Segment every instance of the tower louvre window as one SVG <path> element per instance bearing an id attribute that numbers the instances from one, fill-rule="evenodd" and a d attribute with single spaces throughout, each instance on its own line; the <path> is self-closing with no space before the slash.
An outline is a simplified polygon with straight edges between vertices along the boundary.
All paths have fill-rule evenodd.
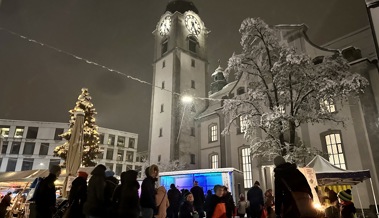
<path id="1" fill-rule="evenodd" d="M 193 80 L 191 80 L 191 88 L 195 89 L 195 81 Z"/>
<path id="2" fill-rule="evenodd" d="M 195 60 L 193 59 L 191 59 L 191 66 L 194 67 L 196 66 Z"/>
<path id="3" fill-rule="evenodd" d="M 161 104 L 161 108 L 160 111 L 161 113 L 164 112 L 164 104 Z"/>
<path id="4" fill-rule="evenodd" d="M 162 137 L 163 135 L 163 130 L 164 129 L 160 128 L 159 133 L 159 137 Z"/>
<path id="5" fill-rule="evenodd" d="M 189 39 L 189 45 L 188 43 L 189 47 L 189 51 L 193 52 L 194 53 L 198 52 L 196 50 L 197 42 L 195 38 L 191 37 Z"/>
<path id="6" fill-rule="evenodd" d="M 162 83 L 161 88 L 164 89 L 165 89 L 165 81 L 162 81 Z"/>
<path id="7" fill-rule="evenodd" d="M 165 68 L 166 64 L 165 63 L 165 59 L 162 63 L 162 68 Z"/>
<path id="8" fill-rule="evenodd" d="M 195 128 L 193 127 L 191 127 L 191 136 L 195 136 Z"/>
<path id="9" fill-rule="evenodd" d="M 162 42 L 162 48 L 161 53 L 162 55 L 166 53 L 168 49 L 168 41 L 166 38 L 166 40 Z"/>

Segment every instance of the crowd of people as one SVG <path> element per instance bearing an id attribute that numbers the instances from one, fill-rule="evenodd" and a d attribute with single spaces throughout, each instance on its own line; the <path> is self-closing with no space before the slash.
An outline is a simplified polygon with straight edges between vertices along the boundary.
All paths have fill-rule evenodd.
<path id="1" fill-rule="evenodd" d="M 142 181 L 141 188 L 137 178 L 138 172 L 133 170 L 122 172 L 120 176 L 120 181 L 115 177 L 113 172 L 106 169 L 104 165 L 98 165 L 91 171 L 91 176 L 87 184 L 88 174 L 84 172 L 78 172 L 78 176 L 72 183 L 68 198 L 68 205 L 62 216 L 66 218 L 103 218 L 110 217 L 121 218 L 125 217 L 135 218 L 231 218 L 235 216 L 253 218 L 291 218 L 304 217 L 303 213 L 313 210 L 294 196 L 292 192 L 301 192 L 313 198 L 312 191 L 304 175 L 297 169 L 296 165 L 286 162 L 283 157 L 279 156 L 274 159 L 275 169 L 275 197 L 271 188 L 263 192 L 258 181 L 248 190 L 246 197 L 241 192 L 238 201 L 234 202 L 232 193 L 228 191 L 228 187 L 221 185 L 216 185 L 205 194 L 203 189 L 196 180 L 191 189 L 178 189 L 175 184 L 171 184 L 168 191 L 163 186 L 157 187 L 159 169 L 157 165 L 152 165 L 146 168 L 145 172 L 146 178 Z M 59 176 L 62 169 L 58 166 L 51 166 L 49 175 L 41 181 L 35 191 L 34 199 L 38 218 L 52 218 L 57 211 L 56 206 L 56 190 L 54 182 Z M 350 189 L 336 193 L 331 190 L 327 190 L 328 194 L 327 198 L 330 202 L 330 206 L 322 213 L 312 216 L 316 218 L 353 218 L 356 212 L 352 199 L 351 191 Z M 0 204 L 0 218 L 5 217 L 4 212 L 10 203 L 10 195 L 5 195 Z M 306 208 L 299 208 L 302 203 Z"/>

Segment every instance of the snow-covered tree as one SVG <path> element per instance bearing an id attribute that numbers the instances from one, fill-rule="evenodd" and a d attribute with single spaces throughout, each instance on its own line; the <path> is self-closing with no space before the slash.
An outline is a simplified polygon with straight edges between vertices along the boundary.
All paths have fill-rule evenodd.
<path id="1" fill-rule="evenodd" d="M 243 83 L 248 91 L 224 102 L 223 112 L 231 119 L 223 133 L 227 134 L 232 124 L 237 122 L 242 129 L 245 139 L 251 144 L 252 154 L 263 156 L 279 154 L 283 156 L 287 155 L 300 159 L 315 151 L 308 145 L 304 145 L 296 134 L 296 130 L 304 123 L 317 123 L 329 121 L 343 124 L 343 118 L 336 113 L 330 113 L 330 102 L 339 100 L 343 104 L 350 97 L 358 96 L 368 84 L 367 80 L 358 74 L 350 72 L 349 63 L 337 52 L 332 55 L 323 57 L 322 63 L 313 63 L 311 56 L 295 51 L 295 49 L 279 41 L 277 30 L 271 28 L 261 19 L 248 18 L 243 21 L 240 28 L 242 50 L 241 54 L 233 54 L 228 63 L 228 67 L 225 71 L 226 77 L 235 74 L 238 85 Z M 257 131 L 262 131 L 262 137 L 258 136 Z"/>
<path id="2" fill-rule="evenodd" d="M 82 166 L 95 166 L 96 164 L 95 160 L 98 154 L 100 154 L 98 143 L 99 143 L 99 138 L 98 127 L 96 124 L 95 116 L 97 113 L 91 100 L 92 99 L 88 91 L 85 87 L 81 89 L 82 92 L 79 96 L 75 106 L 72 110 L 69 111 L 70 115 L 70 125 L 68 131 L 59 136 L 67 140 L 64 144 L 56 147 L 54 151 L 54 155 L 66 160 L 69 143 L 68 142 L 71 136 L 71 132 L 75 122 L 75 117 L 74 112 L 79 111 L 83 111 L 85 115 L 84 116 L 84 122 L 83 133 L 84 137 L 83 139 L 83 143 Z"/>

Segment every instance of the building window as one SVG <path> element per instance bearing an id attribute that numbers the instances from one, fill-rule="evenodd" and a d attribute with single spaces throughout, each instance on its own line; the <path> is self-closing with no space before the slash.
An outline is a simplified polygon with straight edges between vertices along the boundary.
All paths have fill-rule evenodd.
<path id="1" fill-rule="evenodd" d="M 121 164 L 116 164 L 116 168 L 115 173 L 116 175 L 120 175 L 121 174 L 123 165 Z"/>
<path id="2" fill-rule="evenodd" d="M 126 170 L 133 170 L 133 165 L 126 165 Z"/>
<path id="3" fill-rule="evenodd" d="M 6 154 L 6 153 L 8 146 L 8 141 L 3 141 L 2 150 L 1 154 L 2 152 L 2 154 Z"/>
<path id="4" fill-rule="evenodd" d="M 158 155 L 158 163 L 162 162 L 161 161 L 161 155 Z"/>
<path id="5" fill-rule="evenodd" d="M 191 66 L 194 67 L 195 67 L 196 63 L 195 65 L 195 60 L 193 59 L 191 59 Z M 195 50 L 195 52 L 196 52 L 196 51 Z"/>
<path id="6" fill-rule="evenodd" d="M 19 142 L 13 142 L 12 145 L 11 149 L 10 154 L 19 154 L 20 148 L 21 143 Z"/>
<path id="7" fill-rule="evenodd" d="M 210 167 L 211 169 L 215 169 L 218 168 L 219 162 L 219 155 L 217 154 L 212 154 L 210 157 Z"/>
<path id="8" fill-rule="evenodd" d="M 106 144 L 110 145 L 114 145 L 115 143 L 115 135 L 111 135 L 111 133 L 108 137 L 108 143 Z"/>
<path id="9" fill-rule="evenodd" d="M 246 123 L 246 119 L 241 116 L 239 116 L 239 118 L 237 120 L 237 134 L 241 134 L 245 132 L 247 127 Z"/>
<path id="10" fill-rule="evenodd" d="M 23 153 L 25 155 L 33 155 L 35 146 L 35 143 L 27 142 L 25 142 Z"/>
<path id="11" fill-rule="evenodd" d="M 124 157 L 124 150 L 118 150 L 117 155 L 117 161 L 123 161 Z"/>
<path id="12" fill-rule="evenodd" d="M 138 173 L 137 178 L 141 178 L 142 174 L 142 166 L 135 166 L 135 171 L 139 172 Z"/>
<path id="13" fill-rule="evenodd" d="M 162 137 L 163 135 L 163 130 L 164 129 L 160 128 L 159 133 L 159 137 Z"/>
<path id="14" fill-rule="evenodd" d="M 191 80 L 191 88 L 194 89 L 195 89 L 195 81 L 193 80 Z"/>
<path id="15" fill-rule="evenodd" d="M 0 167 L 1 169 L 3 159 L 1 157 L 0 160 Z"/>
<path id="16" fill-rule="evenodd" d="M 283 105 L 279 105 L 278 109 L 280 114 L 285 114 L 286 111 L 284 106 Z"/>
<path id="17" fill-rule="evenodd" d="M 218 140 L 218 128 L 217 124 L 210 124 L 208 128 L 209 142 L 214 142 Z"/>
<path id="18" fill-rule="evenodd" d="M 103 147 L 99 147 L 99 152 L 100 152 L 97 157 L 97 159 L 98 159 L 102 160 L 104 157 L 104 148 Z"/>
<path id="19" fill-rule="evenodd" d="M 114 150 L 112 149 L 107 149 L 106 159 L 109 160 L 113 160 L 113 154 Z"/>
<path id="20" fill-rule="evenodd" d="M 22 138 L 23 137 L 24 127 L 16 127 L 16 129 L 14 135 L 15 138 Z"/>
<path id="21" fill-rule="evenodd" d="M 340 131 L 329 131 L 327 132 L 322 134 L 323 142 L 324 146 L 326 146 L 326 150 L 329 156 L 329 162 L 342 169 L 347 169 L 343 149 L 343 145 L 341 136 Z"/>
<path id="22" fill-rule="evenodd" d="M 4 137 L 4 138 L 9 137 L 9 134 L 10 126 L 0 126 L 0 135 Z"/>
<path id="23" fill-rule="evenodd" d="M 191 112 L 196 112 L 196 109 L 194 103 L 191 107 Z"/>
<path id="24" fill-rule="evenodd" d="M 28 127 L 27 135 L 26 138 L 29 139 L 36 139 L 38 134 L 38 127 Z"/>
<path id="25" fill-rule="evenodd" d="M 16 168 L 17 160 L 16 158 L 9 158 L 8 161 L 6 169 L 6 172 L 14 172 Z"/>
<path id="26" fill-rule="evenodd" d="M 62 140 L 62 136 L 61 138 L 60 135 L 63 134 L 64 130 L 63 128 L 57 128 L 55 129 L 54 140 Z"/>
<path id="27" fill-rule="evenodd" d="M 195 164 L 195 154 L 190 154 L 190 164 Z"/>
<path id="28" fill-rule="evenodd" d="M 133 162 L 134 154 L 134 152 L 132 151 L 127 151 L 126 154 L 126 161 L 131 162 Z"/>
<path id="29" fill-rule="evenodd" d="M 164 104 L 161 104 L 160 111 L 161 113 L 164 112 Z"/>
<path id="30" fill-rule="evenodd" d="M 195 128 L 193 127 L 191 127 L 191 135 L 189 136 L 195 136 Z"/>
<path id="31" fill-rule="evenodd" d="M 125 145 L 125 137 L 121 136 L 118 136 L 117 142 L 117 146 L 122 147 L 126 146 Z"/>
<path id="32" fill-rule="evenodd" d="M 161 50 L 162 48 L 161 53 L 162 55 L 166 53 L 168 49 L 168 41 L 166 38 L 166 40 L 162 42 L 162 45 Z"/>
<path id="33" fill-rule="evenodd" d="M 39 155 L 47 155 L 48 153 L 49 147 L 49 143 L 41 143 L 39 153 Z"/>
<path id="34" fill-rule="evenodd" d="M 335 104 L 333 99 L 331 98 L 327 99 L 321 99 L 320 102 L 320 107 L 322 112 L 327 113 L 329 112 L 330 113 L 336 112 Z"/>
<path id="35" fill-rule="evenodd" d="M 113 171 L 113 168 L 114 164 L 112 163 L 105 163 L 105 165 L 108 169 Z"/>
<path id="36" fill-rule="evenodd" d="M 245 93 L 245 88 L 243 87 L 239 87 L 237 90 L 237 95 L 241 95 Z"/>
<path id="37" fill-rule="evenodd" d="M 165 59 L 162 63 L 162 68 L 165 68 L 166 64 L 165 63 Z"/>
<path id="38" fill-rule="evenodd" d="M 246 147 L 241 149 L 241 157 L 240 155 L 241 161 L 241 169 L 243 173 L 244 177 L 244 186 L 245 188 L 249 188 L 252 187 L 252 176 L 251 157 L 251 151 L 250 147 Z"/>
<path id="39" fill-rule="evenodd" d="M 50 159 L 49 164 L 49 168 L 50 170 L 51 166 L 56 165 L 60 165 L 60 159 Z"/>
<path id="40" fill-rule="evenodd" d="M 192 37 L 190 37 L 189 40 L 189 51 L 190 51 L 194 53 L 196 53 L 196 49 L 197 43 L 196 39 Z"/>
<path id="41" fill-rule="evenodd" d="M 135 138 L 129 138 L 129 146 L 127 147 L 131 148 L 135 148 Z"/>
<path id="42" fill-rule="evenodd" d="M 32 170 L 34 161 L 34 159 L 28 158 L 24 158 L 23 161 L 21 170 L 23 171 L 28 170 Z"/>
<path id="43" fill-rule="evenodd" d="M 104 144 L 104 133 L 101 133 L 99 137 L 99 144 Z"/>
<path id="44" fill-rule="evenodd" d="M 162 81 L 162 83 L 161 88 L 164 89 L 165 89 L 165 81 Z"/>

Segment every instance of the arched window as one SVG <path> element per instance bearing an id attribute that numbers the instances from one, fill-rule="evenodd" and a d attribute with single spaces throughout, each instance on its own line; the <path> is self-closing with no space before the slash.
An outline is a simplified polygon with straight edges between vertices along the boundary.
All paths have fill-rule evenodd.
<path id="1" fill-rule="evenodd" d="M 246 130 L 247 125 L 246 124 L 246 119 L 242 117 L 244 116 L 239 116 L 237 120 L 237 134 L 241 134 L 245 132 Z"/>
<path id="2" fill-rule="evenodd" d="M 345 157 L 343 149 L 343 144 L 342 140 L 341 131 L 339 130 L 330 130 L 320 134 L 323 147 L 323 150 L 327 152 L 329 156 L 329 162 L 342 169 L 347 169 Z"/>
<path id="3" fill-rule="evenodd" d="M 208 128 L 208 132 L 209 142 L 216 142 L 218 139 L 218 125 L 214 123 L 215 124 L 210 124 Z"/>
<path id="4" fill-rule="evenodd" d="M 210 168 L 213 169 L 219 168 L 219 155 L 216 153 L 211 153 L 209 157 Z"/>
<path id="5" fill-rule="evenodd" d="M 243 87 L 239 87 L 237 90 L 237 95 L 240 95 L 245 93 L 245 88 Z"/>
<path id="6" fill-rule="evenodd" d="M 193 52 L 194 53 L 198 52 L 197 51 L 197 47 L 198 43 L 196 39 L 196 38 L 191 36 L 191 37 L 188 38 L 188 47 L 189 51 Z"/>
<path id="7" fill-rule="evenodd" d="M 247 188 L 251 188 L 253 184 L 252 183 L 252 175 L 251 156 L 251 148 L 247 146 L 244 146 L 239 149 L 240 156 L 239 154 L 240 164 L 240 169 L 243 173 L 244 179 L 244 187 Z"/>
<path id="8" fill-rule="evenodd" d="M 320 102 L 320 107 L 322 112 L 327 113 L 331 113 L 336 112 L 336 109 L 335 104 L 333 98 L 327 98 L 325 99 L 321 99 Z"/>

